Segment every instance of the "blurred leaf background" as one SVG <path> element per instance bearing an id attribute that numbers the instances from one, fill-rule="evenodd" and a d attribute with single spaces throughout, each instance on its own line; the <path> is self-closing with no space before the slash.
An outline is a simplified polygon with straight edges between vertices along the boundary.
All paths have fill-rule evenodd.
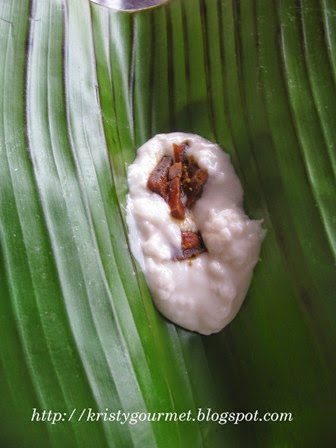
<path id="1" fill-rule="evenodd" d="M 0 333 L 1 447 L 238 447 L 333 447 L 335 442 L 336 394 L 335 376 L 336 300 L 335 246 L 336 74 L 336 4 L 334 0 L 172 0 L 162 7 L 134 13 L 120 13 L 85 0 L 0 0 Z M 250 217 L 263 219 L 267 235 L 248 296 L 237 318 L 220 333 L 206 338 L 183 330 L 165 321 L 154 308 L 144 278 L 130 255 L 125 224 L 126 168 L 134 159 L 137 147 L 156 133 L 174 131 L 194 132 L 219 143 L 230 155 L 245 190 L 245 207 Z M 220 425 L 212 422 L 119 424 L 66 421 L 55 425 L 30 421 L 33 408 L 68 413 L 86 408 L 101 411 L 195 411 L 198 407 L 220 411 L 293 412 L 293 423 L 248 423 Z"/>

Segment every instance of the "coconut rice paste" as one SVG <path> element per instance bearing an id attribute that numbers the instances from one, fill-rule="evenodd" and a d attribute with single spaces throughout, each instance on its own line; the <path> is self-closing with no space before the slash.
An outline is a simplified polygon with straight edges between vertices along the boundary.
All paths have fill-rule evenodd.
<path id="1" fill-rule="evenodd" d="M 247 292 L 254 267 L 258 261 L 260 248 L 264 233 L 260 221 L 251 220 L 246 216 L 242 207 L 243 190 L 228 156 L 219 146 L 197 135 L 178 133 L 157 135 L 139 148 L 134 162 L 128 170 L 127 222 L 132 253 L 141 266 L 157 307 L 166 318 L 186 329 L 204 334 L 218 332 L 235 317 Z"/>

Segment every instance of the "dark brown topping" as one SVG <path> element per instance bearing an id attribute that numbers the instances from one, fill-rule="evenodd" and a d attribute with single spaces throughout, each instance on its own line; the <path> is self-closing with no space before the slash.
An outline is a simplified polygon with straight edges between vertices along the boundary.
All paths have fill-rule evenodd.
<path id="1" fill-rule="evenodd" d="M 182 176 L 182 163 L 180 162 L 176 162 L 178 163 L 174 163 L 169 169 L 169 176 L 168 174 L 169 181 L 176 177 L 178 177 L 180 180 Z"/>
<path id="2" fill-rule="evenodd" d="M 183 166 L 182 185 L 183 190 L 187 198 L 186 207 L 190 208 L 200 197 L 202 193 L 204 184 L 205 184 L 208 178 L 208 173 L 204 170 L 200 169 L 198 165 L 192 156 L 188 156 Z"/>
<path id="3" fill-rule="evenodd" d="M 184 189 L 185 192 L 187 196 L 187 201 L 186 205 L 187 207 L 191 207 L 202 194 L 204 185 L 206 182 L 208 178 L 208 173 L 202 169 L 198 169 L 187 184 L 185 184 L 186 189 Z"/>
<path id="4" fill-rule="evenodd" d="M 147 182 L 147 187 L 152 191 L 158 194 L 167 200 L 168 190 L 168 174 L 169 168 L 173 162 L 171 157 L 165 156 L 157 165 L 153 171 L 150 175 Z"/>
<path id="5" fill-rule="evenodd" d="M 195 248 L 201 244 L 201 237 L 199 232 L 187 231 L 183 231 L 181 232 L 182 242 L 182 248 L 183 250 Z"/>
<path id="6" fill-rule="evenodd" d="M 182 194 L 181 189 L 181 181 L 180 177 L 176 176 L 169 182 L 168 197 L 168 203 L 170 207 L 172 216 L 177 219 L 182 220 L 185 218 L 185 207 L 182 202 L 181 197 Z"/>
<path id="7" fill-rule="evenodd" d="M 174 218 L 182 220 L 185 216 L 185 207 L 182 201 L 181 177 L 182 177 L 182 162 L 177 162 L 172 165 L 169 169 L 168 176 L 169 181 L 168 194 L 168 203 L 171 210 L 171 214 Z"/>
<path id="8" fill-rule="evenodd" d="M 182 260 L 192 258 L 206 251 L 206 247 L 205 246 L 200 232 L 185 231 L 181 231 L 181 237 L 182 241 L 181 250 L 181 254 L 175 259 Z"/>
<path id="9" fill-rule="evenodd" d="M 186 150 L 188 142 L 186 141 L 179 144 L 173 144 L 174 158 L 175 162 L 184 162 L 184 161 L 186 157 Z"/>
<path id="10" fill-rule="evenodd" d="M 199 168 L 198 164 L 197 163 L 192 155 L 190 155 L 185 159 L 184 166 L 184 176 L 186 180 L 186 181 L 192 177 Z"/>
<path id="11" fill-rule="evenodd" d="M 182 221 L 185 217 L 185 209 L 193 206 L 196 201 L 201 197 L 204 186 L 208 178 L 208 172 L 200 168 L 192 156 L 188 156 L 187 151 L 188 142 L 186 141 L 179 144 L 173 144 L 174 158 L 166 156 L 159 162 L 149 177 L 147 183 L 147 187 L 152 191 L 162 196 L 169 205 L 172 217 Z M 182 241 L 181 252 L 174 260 L 182 260 L 191 258 L 203 253 L 206 249 L 201 236 L 200 232 L 182 231 L 181 234 Z"/>

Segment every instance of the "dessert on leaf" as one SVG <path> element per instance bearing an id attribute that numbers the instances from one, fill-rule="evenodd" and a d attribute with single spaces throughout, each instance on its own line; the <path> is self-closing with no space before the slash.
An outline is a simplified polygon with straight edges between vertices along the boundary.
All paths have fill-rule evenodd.
<path id="1" fill-rule="evenodd" d="M 128 171 L 129 192 L 127 202 L 127 220 L 132 253 L 140 264 L 152 293 L 154 302 L 163 315 L 173 322 L 187 329 L 204 334 L 210 334 L 219 331 L 232 320 L 240 308 L 249 286 L 254 266 L 258 262 L 260 248 L 264 233 L 260 221 L 250 220 L 245 214 L 242 207 L 243 190 L 228 156 L 219 146 L 197 135 L 180 133 L 158 134 L 139 148 L 136 159 Z"/>

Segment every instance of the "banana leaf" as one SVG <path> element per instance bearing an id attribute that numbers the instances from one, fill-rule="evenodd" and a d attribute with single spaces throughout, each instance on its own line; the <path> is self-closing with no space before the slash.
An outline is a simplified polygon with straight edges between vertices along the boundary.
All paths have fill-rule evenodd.
<path id="1" fill-rule="evenodd" d="M 336 3 L 332 0 L 246 0 L 171 0 L 158 7 L 125 13 L 86 0 L 0 0 L 0 335 L 1 447 L 159 447 L 332 447 L 335 441 L 336 395 L 335 318 L 336 304 L 335 237 L 336 215 L 335 187 L 336 157 Z M 243 185 L 245 210 L 252 218 L 263 219 L 267 235 L 246 301 L 235 320 L 219 334 L 204 338 L 167 322 L 154 308 L 146 282 L 129 249 L 125 222 L 126 170 L 134 158 L 138 146 L 157 133 L 172 131 L 194 132 L 219 143 L 228 152 Z M 80 412 L 196 412 L 200 410 L 216 412 L 292 412 L 293 421 L 228 423 L 221 425 L 213 421 L 145 421 L 134 424 L 79 420 Z M 32 420 L 34 410 L 41 416 L 43 411 L 61 412 L 59 422 Z"/>

